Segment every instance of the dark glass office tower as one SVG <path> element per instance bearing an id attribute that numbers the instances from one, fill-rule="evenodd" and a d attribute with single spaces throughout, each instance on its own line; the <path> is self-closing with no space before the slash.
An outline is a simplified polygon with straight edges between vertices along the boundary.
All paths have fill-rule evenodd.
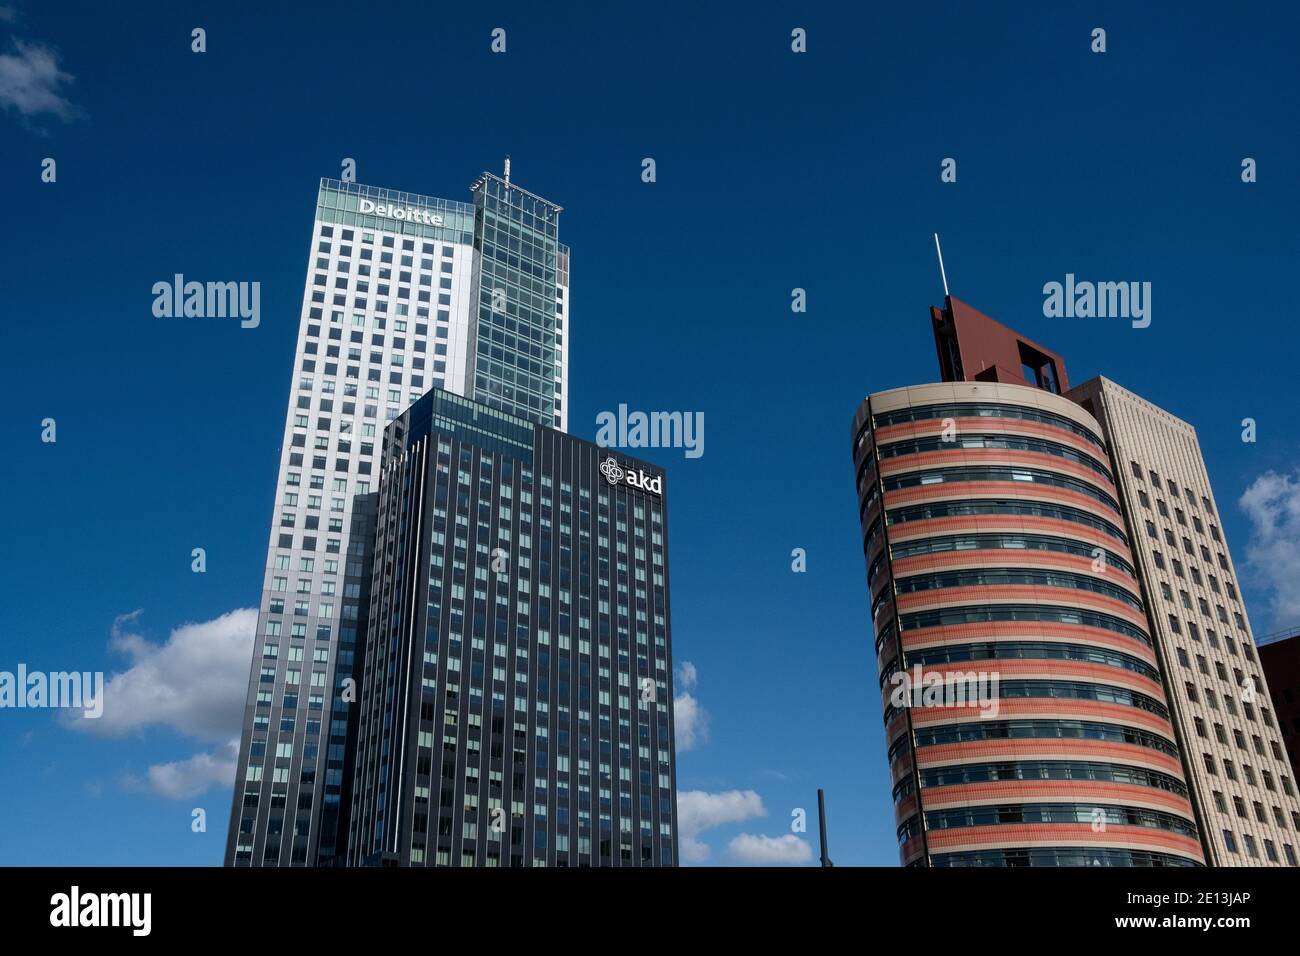
<path id="1" fill-rule="evenodd" d="M 652 466 L 449 392 L 434 391 L 397 418 L 386 432 L 380 482 L 355 769 L 348 862 L 355 865 L 572 865 L 639 866 L 676 864 L 677 842 L 664 475 Z"/>

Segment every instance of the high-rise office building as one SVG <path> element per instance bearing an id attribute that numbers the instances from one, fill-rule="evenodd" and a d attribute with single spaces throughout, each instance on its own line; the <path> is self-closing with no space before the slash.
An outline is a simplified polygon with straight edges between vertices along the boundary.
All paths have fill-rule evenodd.
<path id="1" fill-rule="evenodd" d="M 1104 377 L 1097 377 L 1067 393 L 1098 419 L 1104 430 L 1131 533 L 1132 548 L 1143 584 L 1154 638 L 1159 648 L 1210 865 L 1297 865 L 1296 846 L 1300 844 L 1300 806 L 1236 574 L 1194 427 Z"/>
<path id="2" fill-rule="evenodd" d="M 349 862 L 355 865 L 661 866 L 675 864 L 677 857 L 670 631 L 664 476 L 650 465 L 449 393 L 434 390 L 405 412 L 388 429 L 379 494 L 367 647 L 363 670 Z"/>
<path id="3" fill-rule="evenodd" d="M 943 383 L 872 394 L 859 408 L 853 424 L 854 455 L 902 859 L 909 865 L 1296 865 L 1294 781 L 1280 758 L 1279 737 L 1194 433 L 1189 426 L 1102 378 L 1070 391 L 1062 358 L 949 296 L 931 315 Z M 890 700 L 886 683 L 918 666 L 941 676 L 997 676 L 997 713 L 955 706 L 898 707 Z"/>
<path id="4" fill-rule="evenodd" d="M 283 440 L 226 854 L 232 865 L 312 865 L 332 863 L 344 857 L 356 718 L 344 696 L 360 677 L 354 666 L 364 647 L 378 465 L 384 428 L 423 394 L 436 389 L 465 395 L 499 410 L 560 430 L 567 428 L 568 249 L 558 242 L 559 208 L 510 182 L 508 162 L 504 178 L 485 172 L 471 185 L 472 203 L 459 202 L 326 179 L 319 186 Z"/>
<path id="5" fill-rule="evenodd" d="M 955 866 L 1070 865 L 1197 865 L 1203 858 L 1115 489 L 1096 420 L 1068 400 L 1025 385 L 961 382 L 919 386 L 872 394 L 860 407 L 854 423 L 855 462 L 901 860 L 904 865 Z M 896 676 L 919 668 L 932 679 L 984 674 L 992 707 L 896 705 L 889 691 Z"/>
<path id="6" fill-rule="evenodd" d="M 1266 636 L 1258 641 L 1258 652 L 1268 685 L 1271 690 L 1276 716 L 1292 770 L 1292 779 L 1300 780 L 1300 630 L 1291 629 Z M 1300 832 L 1300 817 L 1296 817 L 1294 828 Z"/>

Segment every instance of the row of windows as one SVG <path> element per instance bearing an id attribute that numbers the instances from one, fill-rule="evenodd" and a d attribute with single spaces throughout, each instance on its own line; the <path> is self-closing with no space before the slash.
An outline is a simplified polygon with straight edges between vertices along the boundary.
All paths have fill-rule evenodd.
<path id="1" fill-rule="evenodd" d="M 1236 815 L 1243 819 L 1249 819 L 1249 815 L 1245 801 L 1241 796 L 1233 795 L 1232 799 Z M 1280 806 L 1272 805 L 1273 822 L 1280 829 L 1287 829 L 1287 818 Z M 1256 800 L 1253 805 L 1256 821 L 1265 825 L 1269 822 L 1269 818 L 1262 803 Z M 1224 795 L 1221 791 L 1215 790 L 1213 796 L 1216 808 L 1221 813 L 1227 813 L 1228 809 Z M 1290 816 L 1292 828 L 1300 833 L 1300 812 L 1292 811 Z"/>
<path id="2" fill-rule="evenodd" d="M 1223 662 L 1217 660 L 1213 662 L 1216 674 L 1221 681 L 1227 682 L 1231 680 L 1238 688 L 1253 690 L 1257 685 L 1257 680 L 1252 674 L 1248 679 L 1246 674 L 1239 668 L 1234 667 L 1231 679 Z M 1196 656 L 1197 668 L 1203 675 L 1210 676 L 1209 662 L 1205 656 L 1198 653 Z M 1176 646 L 1176 653 L 1180 663 L 1184 667 L 1190 669 L 1191 663 L 1186 651 L 1182 646 Z"/>
<path id="3" fill-rule="evenodd" d="M 1243 779 L 1238 776 L 1235 763 L 1231 759 L 1222 758 L 1223 774 L 1231 780 L 1236 781 Z M 1245 784 L 1252 786 L 1258 786 L 1260 781 L 1256 776 L 1255 769 L 1249 764 L 1242 763 L 1242 769 Z M 1261 768 L 1259 775 L 1265 788 L 1270 791 L 1277 792 L 1278 788 L 1271 771 Z M 1218 765 L 1214 756 L 1208 753 L 1203 752 L 1203 759 L 1206 770 L 1211 776 L 1218 776 Z M 1294 795 L 1294 790 L 1290 778 L 1284 775 L 1280 779 L 1281 790 L 1288 795 Z"/>
<path id="4" fill-rule="evenodd" d="M 1141 659 L 1102 647 L 1067 643 L 1020 641 L 997 641 L 959 644 L 909 650 L 906 655 L 907 666 L 928 665 L 969 661 L 1012 659 L 1035 660 L 1067 660 L 1097 663 L 1129 670 L 1157 682 L 1161 681 L 1159 672 Z"/>
<path id="5" fill-rule="evenodd" d="M 1245 697 L 1254 695 L 1254 688 L 1253 681 L 1241 690 L 1242 698 L 1241 710 L 1250 721 L 1258 722 L 1253 704 Z M 1238 708 L 1234 698 L 1226 688 L 1222 688 L 1222 698 L 1224 707 L 1231 716 L 1238 717 Z M 1214 710 L 1219 710 L 1219 696 L 1213 689 L 1206 687 L 1204 691 L 1205 701 Z M 1196 685 L 1191 682 L 1185 682 L 1184 686 L 1189 702 L 1200 703 Z M 1260 711 L 1265 727 L 1272 728 L 1271 715 L 1267 708 L 1261 705 Z"/>
<path id="6" fill-rule="evenodd" d="M 353 229 L 347 228 L 342 228 L 338 237 L 342 242 L 349 243 L 354 241 L 355 233 Z M 335 238 L 335 226 L 323 223 L 320 227 L 320 235 L 328 239 Z M 426 241 L 421 243 L 421 252 L 426 255 L 432 255 L 439 249 L 435 243 Z M 390 249 L 395 248 L 395 237 L 391 235 L 381 235 L 380 240 L 381 247 Z M 363 231 L 361 242 L 365 245 L 374 245 L 376 234 L 370 231 Z M 401 247 L 403 251 L 415 251 L 415 243 L 413 239 L 404 238 Z M 453 246 L 442 244 L 441 249 L 441 255 L 445 258 L 451 258 L 453 251 Z"/>
<path id="7" fill-rule="evenodd" d="M 1207 626 L 1204 630 L 1205 640 L 1213 650 L 1218 651 L 1224 646 L 1231 657 L 1243 656 L 1248 660 L 1255 660 L 1252 644 L 1248 641 L 1243 640 L 1240 652 L 1236 640 L 1225 632 L 1221 643 L 1219 637 L 1213 629 Z M 1187 633 L 1198 644 L 1202 642 L 1202 632 L 1198 623 L 1189 618 L 1186 622 Z M 1177 619 L 1171 619 L 1170 628 L 1172 632 L 1179 635 L 1183 633 L 1180 626 L 1175 623 Z M 1184 645 L 1178 644 L 1177 648 L 1182 649 Z"/>
<path id="8" fill-rule="evenodd" d="M 965 533 L 950 535 L 941 535 L 893 544 L 889 552 L 895 560 L 916 555 L 969 550 L 1015 550 L 1063 553 L 1091 559 L 1102 557 L 1107 567 L 1117 567 L 1132 578 L 1135 574 L 1132 566 L 1115 552 L 1087 543 L 1050 535 L 1013 533 Z M 869 571 L 869 578 L 873 577 L 884 559 L 883 553 Z"/>
<path id="9" fill-rule="evenodd" d="M 1158 542 L 1161 538 L 1156 526 L 1150 519 L 1144 519 L 1144 525 L 1147 537 Z M 1163 539 L 1168 546 L 1176 548 L 1178 545 L 1172 532 L 1167 528 L 1162 528 Z M 1197 554 L 1190 539 L 1182 536 L 1182 547 L 1185 554 L 1193 557 Z M 1224 552 L 1216 552 L 1219 568 L 1224 572 L 1230 572 L 1230 567 Z M 1202 543 L 1199 547 L 1201 559 L 1208 564 L 1212 561 L 1210 551 Z M 1171 560 L 1178 577 L 1184 577 L 1181 562 L 1176 557 Z M 1153 550 L 1153 555 L 1160 555 L 1156 562 L 1161 571 L 1165 568 L 1163 554 Z M 1229 577 L 1226 582 L 1229 588 L 1229 592 L 1235 600 L 1236 594 Z M 1195 582 L 1200 585 L 1200 570 L 1193 567 Z M 1214 585 L 1214 591 L 1218 591 L 1217 580 Z M 1207 575 L 1213 579 L 1213 574 Z"/>
<path id="10" fill-rule="evenodd" d="M 1012 781 L 1069 780 L 1107 782 L 1151 787 L 1186 797 L 1189 791 L 1183 781 L 1166 773 L 1135 766 L 1105 762 L 1050 760 L 1029 760 L 1012 762 L 966 764 L 925 769 L 920 771 L 919 776 L 922 788 L 952 786 L 987 782 Z"/>
<path id="11" fill-rule="evenodd" d="M 335 280 L 332 288 L 344 294 L 350 290 L 358 296 L 368 295 L 371 290 L 371 270 L 369 264 L 360 265 L 355 276 L 351 274 L 347 261 L 336 264 Z M 413 273 L 405 270 L 399 270 L 395 298 L 408 304 L 411 300 Z M 377 282 L 374 290 L 380 301 L 386 301 L 393 291 L 390 285 L 392 278 L 391 269 L 382 266 L 378 271 Z M 416 288 L 416 301 L 428 304 L 432 302 L 432 274 L 420 273 L 417 285 L 425 288 Z M 313 275 L 313 287 L 322 290 L 330 288 L 328 281 L 329 260 L 322 258 L 317 260 L 316 269 Z M 450 306 L 451 278 L 443 276 L 439 280 L 439 288 L 444 294 L 440 294 L 438 299 L 439 305 Z M 385 254 L 385 261 L 391 262 L 391 256 Z"/>
<path id="12" fill-rule="evenodd" d="M 1015 499 L 968 499 L 933 502 L 891 509 L 887 513 L 887 521 L 890 525 L 937 518 L 1000 515 L 1038 517 L 1070 522 L 1100 531 L 1126 544 L 1127 538 L 1117 525 L 1075 507 Z M 868 530 L 867 540 L 869 544 L 878 529 L 878 523 Z"/>
<path id="13" fill-rule="evenodd" d="M 1003 481 L 1042 485 L 1061 488 L 1086 496 L 1102 503 L 1115 512 L 1119 512 L 1118 502 L 1109 494 L 1081 480 L 1037 469 L 1006 466 L 972 466 L 968 467 L 940 468 L 892 476 L 883 480 L 884 491 L 890 491 L 913 487 L 966 482 L 988 482 Z"/>
<path id="14" fill-rule="evenodd" d="M 1138 745 L 1175 757 L 1180 755 L 1176 745 L 1167 738 L 1143 729 L 1102 722 L 1077 720 L 998 720 L 940 725 L 915 729 L 915 746 L 921 747 L 963 742 L 1014 739 L 1084 739 Z M 890 762 L 908 745 L 905 734 L 890 747 Z"/>
<path id="15" fill-rule="evenodd" d="M 316 381 L 315 373 L 317 364 L 314 359 L 304 358 L 301 364 L 302 373 L 297 386 L 299 391 L 309 393 L 314 392 Z M 320 392 L 326 396 L 336 394 L 338 367 L 337 361 L 327 361 L 324 367 L 324 375 L 320 383 Z M 359 365 L 349 365 L 346 369 L 345 394 L 355 395 L 362 370 Z M 383 382 L 382 367 L 367 367 L 366 381 L 374 384 L 371 388 L 377 389 L 378 384 Z M 402 386 L 404 381 L 403 372 L 396 367 L 390 370 L 388 382 L 389 386 Z M 366 418 L 377 418 L 378 404 L 368 401 L 363 407 Z M 397 404 L 390 404 L 386 410 L 385 421 L 393 421 L 401 411 Z M 409 385 L 414 389 L 422 389 L 424 384 L 423 375 L 412 374 Z M 432 385 L 442 389 L 444 382 L 441 377 L 434 377 Z M 424 393 L 417 391 L 411 393 L 411 401 L 415 400 Z M 355 414 L 355 403 L 350 410 L 345 405 L 344 414 Z M 307 396 L 299 395 L 299 407 L 309 407 L 301 402 Z"/>
<path id="16" fill-rule="evenodd" d="M 1247 857 L 1259 859 L 1259 853 L 1254 836 L 1249 833 L 1242 832 Z M 1233 830 L 1224 828 L 1222 832 L 1225 845 L 1230 852 L 1235 854 L 1239 853 Z M 1266 837 L 1263 841 L 1267 859 L 1271 862 L 1278 863 L 1279 859 L 1274 842 Z M 1287 864 L 1291 866 L 1297 866 L 1297 859 L 1294 849 L 1290 844 L 1285 844 L 1284 848 Z"/>
<path id="17" fill-rule="evenodd" d="M 1088 823 L 1103 832 L 1106 824 L 1137 826 L 1167 831 L 1194 839 L 1199 838 L 1193 821 L 1174 814 L 1138 807 L 1073 803 L 1025 803 L 965 807 L 925 812 L 926 829 L 937 830 L 997 825 L 1025 824 Z"/>
<path id="18" fill-rule="evenodd" d="M 1207 530 L 1198 515 L 1193 514 L 1191 518 L 1192 526 L 1197 533 L 1204 535 Z M 1164 500 L 1157 498 L 1156 503 L 1158 513 L 1167 520 L 1170 516 L 1170 512 Z M 1138 489 L 1138 496 L 1140 504 L 1149 511 L 1151 507 L 1151 499 L 1144 490 Z M 1177 523 L 1184 527 L 1188 525 L 1186 513 L 1180 508 L 1175 508 L 1174 513 Z M 1217 525 L 1212 524 L 1208 527 L 1210 536 L 1217 543 L 1222 543 L 1222 538 Z"/>
<path id="19" fill-rule="evenodd" d="M 1195 507 L 1197 495 L 1189 488 L 1184 488 L 1185 496 L 1180 495 L 1179 486 L 1171 479 L 1163 483 L 1160 476 L 1155 470 L 1149 470 L 1148 475 L 1152 486 L 1157 489 L 1164 485 L 1172 497 L 1187 501 L 1189 506 Z M 1143 468 L 1135 461 L 1130 461 L 1132 475 L 1139 480 L 1144 480 Z M 1214 509 L 1208 497 L 1201 494 L 1200 501 L 1206 513 L 1210 516 L 1214 516 Z"/>
<path id="20" fill-rule="evenodd" d="M 1082 453 L 1067 445 L 1042 439 L 995 434 L 973 435 L 961 434 L 950 440 L 939 437 L 927 437 L 903 440 L 880 446 L 879 455 L 882 459 L 926 452 L 981 449 L 998 449 L 1029 452 L 1050 455 L 1090 469 L 1110 481 L 1111 477 L 1110 471 L 1096 458 Z"/>
<path id="21" fill-rule="evenodd" d="M 1168 720 L 1169 713 L 1163 703 L 1147 695 L 1122 687 L 1078 681 L 1060 680 L 1027 679 L 1023 680 L 1001 680 L 997 682 L 996 695 L 998 699 L 1036 699 L 1081 700 L 1118 704 L 1142 710 Z M 887 728 L 902 710 L 891 702 L 884 708 L 883 721 Z"/>
<path id="22" fill-rule="evenodd" d="M 1151 851 L 1101 847 L 1061 847 L 1008 848 L 933 855 L 930 862 L 933 867 L 1199 867 L 1194 860 L 1181 856 Z"/>
<path id="23" fill-rule="evenodd" d="M 1161 595 L 1168 601 L 1173 601 L 1173 593 L 1167 581 L 1160 581 Z M 1194 566 L 1189 566 L 1193 582 L 1199 586 L 1204 585 L 1200 571 Z M 1188 609 L 1192 607 L 1188 593 L 1180 588 L 1180 601 L 1183 607 Z M 1208 617 L 1210 613 L 1208 602 L 1202 597 L 1198 596 L 1200 612 Z M 1215 575 L 1209 574 L 1210 587 L 1216 594 L 1220 593 L 1219 582 Z M 1217 610 L 1220 623 L 1229 623 L 1224 608 L 1220 605 Z M 1180 578 L 1184 577 L 1182 565 L 1175 558 L 1174 567 L 1176 575 Z M 1240 612 L 1236 612 L 1235 619 L 1239 628 L 1245 629 L 1245 622 Z M 1237 594 L 1232 584 L 1227 582 L 1228 593 L 1233 600 L 1237 600 Z M 1157 566 L 1164 570 L 1163 557 L 1157 557 Z M 1152 551 L 1153 556 L 1158 556 L 1159 552 Z"/>
<path id="24" fill-rule="evenodd" d="M 544 867 L 548 864 L 544 851 L 539 849 L 526 865 L 523 853 L 512 854 L 509 858 L 509 867 Z M 452 866 L 452 852 L 446 848 L 438 848 L 429 861 L 433 866 Z M 266 846 L 263 861 L 266 866 L 279 864 L 282 854 L 278 844 Z M 234 865 L 248 865 L 252 858 L 252 845 L 241 844 L 237 848 Z M 572 859 L 566 837 L 561 850 L 557 842 L 556 852 L 563 855 L 556 859 L 555 866 L 562 868 L 569 866 Z M 499 852 L 490 850 L 480 858 L 485 868 L 499 868 L 503 858 Z M 587 865 L 591 850 L 590 840 L 579 839 L 577 847 L 579 865 Z M 427 865 L 425 847 L 412 847 L 409 861 L 414 865 Z M 477 857 L 474 849 L 465 849 L 459 857 L 461 867 L 475 867 Z M 293 846 L 291 859 L 294 864 L 307 864 L 307 846 Z M 672 852 L 670 847 L 665 846 L 660 849 L 660 863 L 664 866 L 672 866 Z M 633 860 L 632 846 L 623 845 L 620 858 L 626 864 Z M 611 856 L 604 840 L 602 844 L 601 862 L 606 865 L 610 864 Z M 641 863 L 648 863 L 652 858 L 650 848 L 642 846 Z M 319 856 L 323 861 L 334 855 L 327 854 L 323 845 Z M 383 857 L 376 855 L 376 863 Z"/>
<path id="25" fill-rule="evenodd" d="M 1144 632 L 1121 618 L 1100 612 L 1042 605 L 1006 605 L 996 605 L 942 608 L 900 615 L 900 628 L 904 631 L 922 628 L 978 623 L 1011 621 L 1046 622 L 1100 628 L 1125 635 L 1150 646 L 1152 641 Z"/>
<path id="26" fill-rule="evenodd" d="M 346 291 L 328 294 L 325 288 L 317 286 L 312 289 L 309 296 L 310 306 L 308 315 L 311 320 L 320 321 L 327 303 L 332 307 L 335 324 L 341 324 L 342 310 L 351 308 L 355 316 L 365 311 L 369 303 L 368 297 L 359 290 L 352 297 L 350 302 Z M 380 317 L 390 311 L 390 303 L 386 297 L 379 297 L 374 302 L 375 318 L 373 322 L 374 327 L 384 329 L 384 322 Z M 417 305 L 416 312 L 417 318 L 428 318 L 432 301 L 430 293 L 420 292 L 419 299 L 423 304 Z M 437 298 L 440 313 L 449 310 L 451 303 L 451 294 L 441 291 Z M 409 316 L 410 308 L 408 302 L 398 302 L 391 310 L 399 317 Z M 380 296 L 388 295 L 388 287 L 380 285 Z M 310 350 L 308 354 L 314 354 L 315 350 Z M 360 324 L 354 321 L 354 326 Z"/>
<path id="27" fill-rule="evenodd" d="M 934 572 L 900 578 L 895 583 L 896 591 L 901 594 L 965 587 L 1026 585 L 1037 587 L 1070 589 L 1099 594 L 1125 604 L 1140 612 L 1144 610 L 1141 602 L 1128 590 L 1114 586 L 1095 576 L 1065 571 L 1022 568 L 973 568 L 968 569 Z M 888 596 L 886 588 L 881 600 Z"/>
<path id="28" fill-rule="evenodd" d="M 874 424 L 876 428 L 907 422 L 951 418 L 993 418 L 1030 421 L 1060 428 L 1083 438 L 1100 449 L 1104 447 L 1100 437 L 1067 417 L 1035 408 L 991 403 L 945 403 L 935 405 L 915 406 L 874 415 Z"/>

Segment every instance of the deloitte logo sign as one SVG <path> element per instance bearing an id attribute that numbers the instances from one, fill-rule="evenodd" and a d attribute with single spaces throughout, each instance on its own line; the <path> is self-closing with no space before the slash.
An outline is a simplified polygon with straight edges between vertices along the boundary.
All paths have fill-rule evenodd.
<path id="1" fill-rule="evenodd" d="M 411 206 L 401 206 L 384 203 L 377 203 L 368 199 L 361 199 L 359 208 L 360 213 L 380 216 L 399 221 L 404 221 L 437 226 L 443 225 L 443 218 L 426 208 Z"/>
<path id="2" fill-rule="evenodd" d="M 606 457 L 599 467 L 602 474 L 610 485 L 616 486 L 623 484 L 662 497 L 664 475 L 653 476 L 639 469 L 630 467 L 625 468 L 612 457 Z"/>

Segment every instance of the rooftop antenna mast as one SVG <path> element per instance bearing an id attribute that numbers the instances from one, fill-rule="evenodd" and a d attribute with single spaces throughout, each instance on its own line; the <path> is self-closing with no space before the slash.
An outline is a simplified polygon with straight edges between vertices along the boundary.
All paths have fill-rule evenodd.
<path id="1" fill-rule="evenodd" d="M 509 155 L 507 155 L 504 164 L 504 181 L 508 186 L 510 182 L 511 163 Z"/>
<path id="2" fill-rule="evenodd" d="M 939 253 L 939 273 L 944 281 L 944 299 L 948 298 L 948 273 L 944 272 L 944 251 L 939 244 L 939 233 L 935 233 L 935 251 Z M 507 164 L 507 174 L 506 179 L 510 178 Z"/>

